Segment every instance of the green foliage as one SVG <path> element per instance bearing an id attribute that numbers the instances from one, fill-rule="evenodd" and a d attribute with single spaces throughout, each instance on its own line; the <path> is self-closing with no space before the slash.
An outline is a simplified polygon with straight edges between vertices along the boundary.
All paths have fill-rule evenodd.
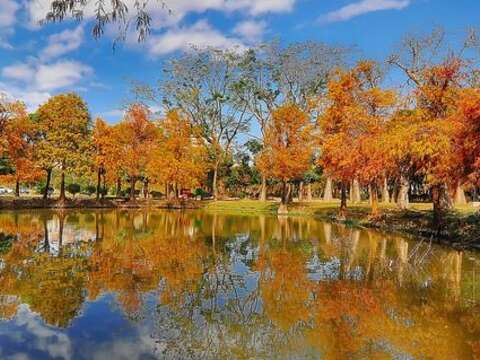
<path id="1" fill-rule="evenodd" d="M 203 198 L 204 197 L 208 196 L 208 193 L 204 190 L 202 188 L 198 188 L 194 190 L 192 194 L 193 194 L 194 198 L 195 197 L 199 196 Z"/>
<path id="2" fill-rule="evenodd" d="M 12 246 L 12 245 L 14 238 L 13 236 L 9 235 L 5 235 L 4 233 L 0 233 L 0 254 L 4 254 L 8 252 Z"/>
<path id="3" fill-rule="evenodd" d="M 40 181 L 36 184 L 35 191 L 39 194 L 43 194 L 45 191 L 46 183 L 43 179 L 42 181 Z M 54 192 L 54 188 L 52 187 L 49 188 L 49 193 L 52 194 Z"/>
<path id="4" fill-rule="evenodd" d="M 0 157 L 0 175 L 9 175 L 14 173 L 15 172 L 15 168 L 13 167 L 11 163 L 7 157 Z"/>
<path id="5" fill-rule="evenodd" d="M 74 196 L 80 192 L 81 188 L 81 186 L 80 185 L 75 183 L 70 183 L 72 184 L 68 184 L 66 188 L 67 191 Z"/>

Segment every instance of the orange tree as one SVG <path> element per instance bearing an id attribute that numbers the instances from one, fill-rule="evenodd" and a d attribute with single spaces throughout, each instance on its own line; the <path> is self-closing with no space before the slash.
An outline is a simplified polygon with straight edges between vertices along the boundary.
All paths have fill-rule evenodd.
<path id="1" fill-rule="evenodd" d="M 38 130 L 42 135 L 37 144 L 36 153 L 41 163 L 48 163 L 58 168 L 61 174 L 60 187 L 60 200 L 65 200 L 65 175 L 67 171 L 81 170 L 86 163 L 89 148 L 91 120 L 86 103 L 77 95 L 73 93 L 63 94 L 52 97 L 43 105 L 37 110 L 38 120 Z"/>
<path id="2" fill-rule="evenodd" d="M 412 85 L 412 107 L 415 111 L 411 130 L 409 128 L 412 159 L 418 173 L 424 176 L 430 189 L 433 203 L 433 215 L 434 225 L 440 230 L 443 225 L 444 215 L 452 206 L 449 190 L 459 186 L 457 174 L 463 173 L 455 147 L 454 135 L 456 131 L 456 122 L 452 121 L 452 115 L 456 112 L 461 91 L 467 82 L 469 65 L 475 62 L 475 59 L 467 59 L 469 49 L 475 48 L 478 44 L 476 34 L 472 33 L 466 38 L 460 50 L 445 47 L 446 36 L 442 30 L 437 30 L 426 36 L 411 36 L 404 39 L 402 48 L 398 53 L 391 56 L 388 62 L 404 73 L 408 85 Z"/>
<path id="3" fill-rule="evenodd" d="M 117 195 L 120 190 L 120 184 L 121 173 L 120 169 L 121 165 L 121 151 L 119 143 L 120 133 L 119 125 L 111 127 L 101 118 L 97 118 L 96 120 L 92 138 L 93 154 L 93 163 L 97 176 L 97 181 L 96 198 L 99 199 L 101 191 L 102 176 L 105 189 L 107 181 L 110 183 L 117 182 Z"/>
<path id="4" fill-rule="evenodd" d="M 26 112 L 25 105 L 19 102 L 14 102 L 9 105 L 10 111 L 10 115 L 4 124 L 3 149 L 8 162 L 13 167 L 13 173 L 2 174 L 0 177 L 3 181 L 15 183 L 15 196 L 20 196 L 20 183 L 31 182 L 38 180 L 42 173 L 33 159 L 33 155 L 34 145 L 32 139 L 34 130 L 33 125 Z"/>
<path id="5" fill-rule="evenodd" d="M 457 109 L 452 116 L 452 120 L 455 124 L 454 141 L 454 147 L 456 155 L 455 160 L 459 159 L 463 172 L 457 172 L 457 176 L 461 176 L 461 181 L 467 181 L 477 186 L 480 184 L 480 91 L 476 88 L 469 88 L 463 90 L 460 95 L 457 104 Z"/>
<path id="6" fill-rule="evenodd" d="M 257 157 L 257 165 L 261 172 L 267 177 L 273 177 L 281 180 L 283 184 L 282 199 L 282 204 L 286 204 L 289 198 L 288 189 L 288 182 L 303 175 L 310 168 L 310 160 L 313 154 L 313 128 L 309 120 L 309 116 L 296 105 L 290 103 L 286 103 L 273 111 L 271 121 L 267 128 L 264 141 L 264 147 Z"/>
<path id="7" fill-rule="evenodd" d="M 359 88 L 361 84 L 361 80 L 358 75 L 357 69 L 353 69 L 349 71 L 337 70 L 336 74 L 328 83 L 327 103 L 326 107 L 319 117 L 318 121 L 321 133 L 319 140 L 321 152 L 318 162 L 325 170 L 328 173 L 341 184 L 341 196 L 340 215 L 344 217 L 347 205 L 347 188 L 350 181 L 355 177 L 358 164 L 360 160 L 360 155 L 355 149 L 358 145 L 359 134 L 357 132 L 356 121 L 364 116 L 364 111 L 356 96 L 356 92 Z"/>
<path id="8" fill-rule="evenodd" d="M 127 112 L 125 117 L 121 123 L 116 127 L 115 136 L 120 150 L 121 160 L 120 166 L 130 180 L 130 200 L 135 200 L 135 189 L 136 183 L 140 177 L 144 175 L 148 164 L 152 157 L 151 153 L 154 147 L 158 134 L 158 130 L 154 123 L 149 120 L 149 113 L 147 109 L 141 105 L 136 104 L 131 106 Z"/>
<path id="9" fill-rule="evenodd" d="M 383 180 L 389 161 L 385 152 L 381 140 L 389 112 L 395 101 L 395 95 L 393 91 L 380 89 L 380 84 L 382 77 L 380 70 L 377 64 L 371 61 L 361 61 L 352 69 L 348 71 L 339 70 L 336 77 L 330 81 L 328 86 L 327 107 L 319 118 L 319 122 L 322 134 L 320 141 L 321 149 L 320 164 L 340 182 L 342 191 L 340 212 L 343 217 L 346 207 L 346 194 L 347 184 L 355 178 L 359 179 L 362 183 L 371 187 L 372 215 L 376 215 L 378 211 L 378 187 Z"/>
<path id="10" fill-rule="evenodd" d="M 197 186 L 205 175 L 207 170 L 207 152 L 202 140 L 197 131 L 188 120 L 177 111 L 170 111 L 165 118 L 160 122 L 160 126 L 159 136 L 155 147 L 152 153 L 152 158 L 147 167 L 147 174 L 150 179 L 168 184 L 167 188 L 171 186 L 175 186 L 175 196 L 178 197 L 178 188 Z"/>
<path id="11" fill-rule="evenodd" d="M 372 216 L 378 215 L 378 188 L 381 186 L 386 175 L 387 167 L 392 164 L 381 140 L 390 111 L 395 102 L 395 93 L 391 90 L 382 90 L 379 85 L 382 79 L 382 75 L 378 66 L 374 62 L 368 61 L 363 61 L 358 63 L 355 69 L 357 80 L 355 83 L 358 87 L 356 90 L 356 100 L 360 106 L 360 116 L 351 125 L 352 132 L 356 134 L 357 142 L 355 149 L 358 154 L 357 161 L 354 165 L 357 178 L 364 184 L 369 186 L 371 190 L 370 194 L 372 207 Z"/>

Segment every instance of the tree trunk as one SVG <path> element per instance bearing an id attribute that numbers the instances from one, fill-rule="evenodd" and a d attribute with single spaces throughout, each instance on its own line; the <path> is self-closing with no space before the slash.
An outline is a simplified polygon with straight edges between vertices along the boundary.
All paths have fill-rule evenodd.
<path id="1" fill-rule="evenodd" d="M 16 178 L 15 191 L 15 197 L 20 197 L 20 183 L 18 178 Z"/>
<path id="2" fill-rule="evenodd" d="M 409 180 L 403 175 L 401 175 L 399 181 L 399 189 L 397 201 L 397 206 L 401 209 L 406 210 L 404 209 L 408 209 L 409 205 L 409 186 L 410 188 Z"/>
<path id="3" fill-rule="evenodd" d="M 281 203 L 284 205 L 288 203 L 289 193 L 289 187 L 287 182 L 285 181 L 283 181 L 282 184 L 282 190 Z"/>
<path id="4" fill-rule="evenodd" d="M 131 201 L 135 201 L 136 199 L 136 194 L 135 189 L 136 181 L 137 181 L 136 177 L 132 176 L 130 178 L 130 196 L 129 200 Z"/>
<path id="5" fill-rule="evenodd" d="M 341 185 L 341 201 L 339 213 L 339 217 L 343 219 L 346 217 L 347 203 L 347 184 L 344 182 L 342 182 Z"/>
<path id="6" fill-rule="evenodd" d="M 452 207 L 451 199 L 449 196 L 447 188 L 445 184 L 439 184 L 432 186 L 431 191 L 432 195 L 433 209 L 433 223 L 434 227 L 438 232 L 442 231 L 445 225 L 445 216 Z"/>
<path id="7" fill-rule="evenodd" d="M 299 202 L 301 202 L 305 199 L 303 197 L 304 189 L 304 183 L 302 180 L 299 184 L 298 194 L 298 198 Z"/>
<path id="8" fill-rule="evenodd" d="M 280 215 L 284 215 L 288 214 L 287 204 L 289 200 L 290 194 L 290 188 L 289 184 L 285 181 L 282 181 L 282 190 L 281 203 L 277 212 L 279 216 Z"/>
<path id="9" fill-rule="evenodd" d="M 145 199 L 148 199 L 149 195 L 149 181 L 150 180 L 146 179 L 144 181 L 144 189 L 143 194 Z"/>
<path id="10" fill-rule="evenodd" d="M 66 166 L 62 165 L 61 172 L 61 176 L 60 193 L 59 200 L 61 201 L 65 201 L 66 198 L 65 193 L 65 167 Z"/>
<path id="11" fill-rule="evenodd" d="M 215 201 L 218 200 L 218 188 L 217 184 L 218 172 L 218 162 L 216 162 L 213 171 L 212 187 L 213 197 Z"/>
<path id="12" fill-rule="evenodd" d="M 290 183 L 288 183 L 287 186 L 287 203 L 289 203 L 293 202 L 293 196 L 294 188 L 294 184 Z"/>
<path id="13" fill-rule="evenodd" d="M 332 181 L 331 177 L 327 177 L 324 191 L 323 198 L 324 201 L 332 201 L 333 198 L 332 193 Z"/>
<path id="14" fill-rule="evenodd" d="M 173 184 L 169 183 L 167 185 L 167 198 L 170 200 L 175 198 L 175 193 Z"/>
<path id="15" fill-rule="evenodd" d="M 121 178 L 119 177 L 117 178 L 116 191 L 116 197 L 120 197 L 121 193 L 121 189 L 122 185 Z"/>
<path id="16" fill-rule="evenodd" d="M 385 176 L 383 180 L 382 195 L 382 202 L 385 203 L 389 203 L 390 201 L 390 195 L 388 189 L 388 182 L 386 177 Z"/>
<path id="17" fill-rule="evenodd" d="M 399 185 L 397 180 L 396 180 L 393 185 L 391 200 L 392 202 L 397 204 L 398 203 L 399 195 Z"/>
<path id="18" fill-rule="evenodd" d="M 371 208 L 371 216 L 374 217 L 378 216 L 379 212 L 378 203 L 378 187 L 376 183 L 369 185 L 370 194 Z"/>
<path id="19" fill-rule="evenodd" d="M 464 189 L 463 188 L 461 185 L 458 185 L 455 190 L 454 197 L 454 204 L 457 205 L 466 205 L 467 203 L 467 202 Z"/>
<path id="20" fill-rule="evenodd" d="M 312 191 L 312 185 L 313 184 L 309 183 L 307 185 L 307 201 L 309 201 L 309 202 L 313 200 Z"/>
<path id="21" fill-rule="evenodd" d="M 107 194 L 106 177 L 106 176 L 104 171 L 102 176 L 103 178 L 103 184 L 101 194 L 101 199 L 104 200 L 106 194 Z"/>
<path id="22" fill-rule="evenodd" d="M 352 182 L 352 187 L 351 191 L 352 199 L 352 203 L 360 203 L 361 201 L 360 185 L 358 180 L 356 179 L 355 178 Z"/>
<path id="23" fill-rule="evenodd" d="M 99 201 L 100 197 L 101 187 L 101 170 L 99 167 L 97 170 L 97 179 L 96 196 L 96 201 Z"/>
<path id="24" fill-rule="evenodd" d="M 51 181 L 52 169 L 48 169 L 46 170 L 47 174 L 46 185 L 44 191 L 43 198 L 44 200 L 48 199 L 48 195 Z"/>
<path id="25" fill-rule="evenodd" d="M 263 174 L 261 177 L 261 185 L 260 196 L 259 200 L 262 201 L 266 201 L 267 199 L 267 180 L 265 176 Z"/>

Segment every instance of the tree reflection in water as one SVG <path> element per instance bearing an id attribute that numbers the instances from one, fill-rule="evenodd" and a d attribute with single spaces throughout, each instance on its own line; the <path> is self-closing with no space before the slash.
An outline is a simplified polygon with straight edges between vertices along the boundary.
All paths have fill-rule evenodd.
<path id="1" fill-rule="evenodd" d="M 480 292 L 477 288 L 480 257 L 476 254 L 445 250 L 428 244 L 412 242 L 397 236 L 350 228 L 306 218 L 279 218 L 267 216 L 231 216 L 197 211 L 185 212 L 113 210 L 109 211 L 25 212 L 5 212 L 0 215 L 0 316 L 5 320 L 14 319 L 21 304 L 25 304 L 51 326 L 68 329 L 74 319 L 82 319 L 86 301 L 94 305 L 106 294 L 114 294 L 121 313 L 134 325 L 148 319 L 150 335 L 155 339 L 155 358 L 241 359 L 300 358 L 407 358 L 468 359 L 480 356 Z"/>

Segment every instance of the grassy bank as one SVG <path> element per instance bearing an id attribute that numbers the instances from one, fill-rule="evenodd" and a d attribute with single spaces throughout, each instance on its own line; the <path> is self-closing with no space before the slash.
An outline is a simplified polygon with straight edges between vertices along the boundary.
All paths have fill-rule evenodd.
<path id="1" fill-rule="evenodd" d="M 432 225 L 432 204 L 413 203 L 407 211 L 398 209 L 394 204 L 381 204 L 381 215 L 373 220 L 370 216 L 370 207 L 367 201 L 357 204 L 349 204 L 346 220 L 341 221 L 352 225 L 375 228 L 416 236 L 461 249 L 469 248 L 474 249 L 480 249 L 480 214 L 479 209 L 469 205 L 456 208 L 446 217 L 446 225 L 443 231 L 439 233 Z M 251 200 L 242 200 L 238 201 L 219 201 L 206 204 L 205 209 L 209 211 L 232 213 L 268 213 L 275 214 L 279 206 L 278 202 L 262 202 Z M 289 216 L 311 216 L 317 218 L 338 221 L 337 216 L 339 205 L 338 201 L 328 202 L 316 201 L 301 203 L 293 203 L 289 205 Z"/>

